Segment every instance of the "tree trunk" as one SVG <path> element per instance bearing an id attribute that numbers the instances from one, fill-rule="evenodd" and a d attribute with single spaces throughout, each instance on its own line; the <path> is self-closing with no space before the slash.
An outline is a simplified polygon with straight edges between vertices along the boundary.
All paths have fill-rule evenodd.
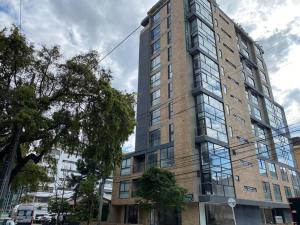
<path id="1" fill-rule="evenodd" d="M 11 176 L 13 169 L 13 164 L 16 157 L 18 146 L 19 148 L 19 143 L 21 135 L 22 130 L 22 126 L 18 125 L 14 130 L 14 133 L 11 141 L 9 147 L 10 145 L 9 149 L 10 149 L 8 157 L 5 163 L 7 163 L 6 170 L 3 181 L 0 185 L 0 203 L 6 197 L 9 186 L 10 180 L 11 180 Z"/>
<path id="2" fill-rule="evenodd" d="M 105 183 L 106 179 L 102 179 L 99 186 L 99 201 L 98 216 L 98 223 L 96 224 L 101 225 L 102 217 L 103 202 L 104 188 Z"/>

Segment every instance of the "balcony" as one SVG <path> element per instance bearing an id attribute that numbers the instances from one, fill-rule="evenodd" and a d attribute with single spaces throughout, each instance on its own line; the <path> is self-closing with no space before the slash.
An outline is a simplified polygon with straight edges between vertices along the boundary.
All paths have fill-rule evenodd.
<path id="1" fill-rule="evenodd" d="M 140 156 L 136 156 L 133 158 L 133 162 L 132 171 L 134 174 L 137 173 L 143 173 L 145 170 L 145 155 L 138 155 Z"/>

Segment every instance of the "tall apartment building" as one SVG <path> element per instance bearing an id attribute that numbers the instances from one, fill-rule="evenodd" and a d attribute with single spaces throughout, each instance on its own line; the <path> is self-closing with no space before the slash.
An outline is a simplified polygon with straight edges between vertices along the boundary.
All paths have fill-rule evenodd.
<path id="1" fill-rule="evenodd" d="M 136 192 L 138 181 L 145 169 L 155 166 L 172 171 L 176 176 L 178 184 L 188 190 L 187 200 L 184 212 L 168 214 L 160 213 L 161 225 L 171 225 L 220 224 L 225 225 L 234 224 L 232 212 L 226 202 L 229 197 L 236 198 L 235 214 L 238 225 L 258 225 L 279 222 L 290 223 L 291 219 L 287 197 L 300 196 L 300 182 L 284 110 L 274 99 L 266 65 L 263 58 L 263 50 L 245 31 L 242 27 L 231 20 L 218 6 L 214 0 L 160 0 L 150 10 L 146 18 L 142 21 L 143 29 L 140 35 L 140 46 L 136 146 L 135 152 L 126 156 L 119 171 L 115 171 L 113 196 L 114 222 L 129 224 L 156 224 L 154 218 L 136 205 Z"/>
<path id="2" fill-rule="evenodd" d="M 292 138 L 292 140 L 294 149 L 296 162 L 297 162 L 299 166 L 300 164 L 300 137 L 296 137 Z"/>

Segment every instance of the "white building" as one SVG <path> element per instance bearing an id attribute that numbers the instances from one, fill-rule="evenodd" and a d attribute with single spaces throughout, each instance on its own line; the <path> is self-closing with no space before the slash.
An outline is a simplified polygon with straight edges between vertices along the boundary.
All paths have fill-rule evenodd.
<path id="1" fill-rule="evenodd" d="M 50 170 L 48 176 L 51 178 L 52 182 L 44 186 L 40 186 L 38 192 L 32 193 L 30 195 L 34 196 L 33 201 L 34 203 L 43 206 L 48 203 L 50 197 L 56 197 L 60 198 L 62 197 L 65 199 L 70 200 L 74 193 L 73 189 L 68 187 L 67 177 L 71 177 L 71 174 L 80 175 L 77 170 L 76 164 L 80 157 L 75 155 L 70 155 L 61 150 L 53 150 L 52 153 L 56 161 L 57 169 L 54 175 Z M 112 185 L 112 178 L 108 178 L 106 182 L 104 189 L 105 193 L 104 194 L 104 199 L 111 201 Z M 40 164 L 46 168 L 50 166 L 43 160 Z"/>

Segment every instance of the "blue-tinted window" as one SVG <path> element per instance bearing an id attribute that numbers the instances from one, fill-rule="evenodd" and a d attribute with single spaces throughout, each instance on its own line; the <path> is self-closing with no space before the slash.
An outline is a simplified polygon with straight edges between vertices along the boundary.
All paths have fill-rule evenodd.
<path id="1" fill-rule="evenodd" d="M 266 162 L 263 160 L 258 160 L 259 172 L 261 176 L 263 176 L 267 177 L 268 176 L 267 173 Z"/>
<path id="2" fill-rule="evenodd" d="M 156 129 L 158 130 L 151 131 L 149 135 L 150 145 L 150 147 L 155 147 L 160 145 L 160 129 Z"/>
<path id="3" fill-rule="evenodd" d="M 158 24 L 158 26 L 154 28 L 151 32 L 151 36 L 152 40 L 154 40 L 160 37 L 160 27 Z"/>
<path id="4" fill-rule="evenodd" d="M 196 1 L 191 1 L 191 6 L 190 4 L 191 12 L 196 13 L 201 16 L 202 20 L 203 19 L 212 26 L 213 26 L 212 13 L 211 9 L 211 5 L 209 1 L 207 0 L 194 0 Z"/>
<path id="5" fill-rule="evenodd" d="M 160 122 L 160 108 L 159 108 L 155 110 L 150 113 L 150 125 L 154 126 L 155 125 L 159 124 Z"/>
<path id="6" fill-rule="evenodd" d="M 198 127 L 200 130 L 200 134 L 202 135 L 206 135 L 210 137 L 214 138 L 227 143 L 228 142 L 227 137 L 225 122 L 225 117 L 224 113 L 223 104 L 215 99 L 207 95 L 203 94 L 197 96 L 197 111 Z"/>
<path id="7" fill-rule="evenodd" d="M 160 52 L 160 41 L 159 40 L 155 42 L 152 44 L 152 54 L 155 54 Z"/>
<path id="8" fill-rule="evenodd" d="M 192 36 L 192 47 L 198 47 L 208 54 L 212 57 L 216 59 L 217 59 L 216 48 L 215 38 L 213 30 L 211 29 L 201 21 L 197 18 L 193 20 L 191 24 L 192 28 L 191 32 Z"/>
<path id="9" fill-rule="evenodd" d="M 172 167 L 174 164 L 174 149 L 173 147 L 169 147 L 171 148 L 161 149 L 160 154 L 160 158 L 161 168 L 163 168 Z"/>
<path id="10" fill-rule="evenodd" d="M 197 87 L 201 86 L 202 87 L 207 90 L 221 97 L 222 95 L 220 82 L 220 78 L 218 66 L 216 63 L 204 55 L 200 53 L 193 58 L 194 72 L 195 82 Z"/>
<path id="11" fill-rule="evenodd" d="M 285 164 L 290 166 L 293 167 L 295 166 L 292 154 L 291 153 L 292 150 L 290 146 L 288 138 L 276 131 L 272 130 L 273 139 L 275 146 L 275 150 L 277 158 L 278 161 Z"/>
<path id="12" fill-rule="evenodd" d="M 230 197 L 234 197 L 234 190 L 233 183 L 232 170 L 230 158 L 229 151 L 228 149 L 218 145 L 212 143 L 207 142 L 201 144 L 201 155 L 202 189 L 202 194 L 207 195 L 214 195 Z"/>

